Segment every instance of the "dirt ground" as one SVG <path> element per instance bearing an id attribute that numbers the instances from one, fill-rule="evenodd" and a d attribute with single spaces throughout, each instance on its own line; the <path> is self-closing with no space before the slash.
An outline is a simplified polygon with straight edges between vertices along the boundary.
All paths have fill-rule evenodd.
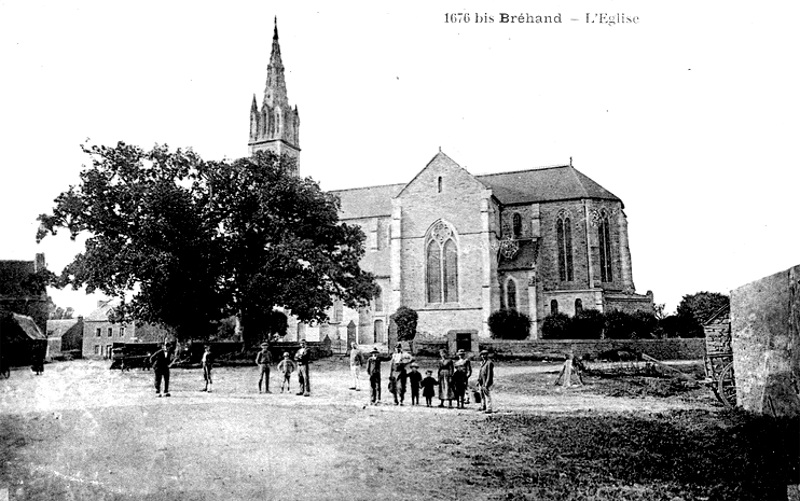
<path id="1" fill-rule="evenodd" d="M 291 392 L 281 393 L 273 372 L 270 394 L 258 394 L 256 368 L 215 368 L 213 394 L 204 393 L 200 369 L 172 370 L 171 398 L 155 398 L 151 371 L 111 372 L 107 362 L 74 361 L 47 365 L 42 377 L 23 369 L 13 370 L 9 380 L 0 380 L 0 493 L 7 488 L 10 499 L 205 500 L 228 499 L 448 499 L 667 499 L 769 499 L 752 494 L 784 478 L 759 473 L 773 456 L 792 452 L 759 449 L 753 426 L 744 416 L 724 411 L 707 388 L 687 388 L 668 379 L 633 378 L 615 379 L 587 378 L 585 386 L 566 390 L 553 386 L 560 365 L 523 363 L 496 365 L 495 415 L 481 414 L 474 403 L 464 410 L 406 406 L 391 406 L 384 374 L 383 405 L 370 407 L 367 382 L 362 380 L 362 391 L 352 391 L 346 361 L 328 360 L 312 364 L 312 397 L 296 397 L 297 381 L 293 378 Z M 422 361 L 422 371 L 434 363 Z"/>

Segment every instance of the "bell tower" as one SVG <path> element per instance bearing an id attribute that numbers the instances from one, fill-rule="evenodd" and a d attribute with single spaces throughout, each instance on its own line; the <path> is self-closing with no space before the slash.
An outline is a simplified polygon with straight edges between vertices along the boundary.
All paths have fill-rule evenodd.
<path id="1" fill-rule="evenodd" d="M 297 106 L 292 108 L 288 100 L 285 80 L 284 67 L 282 62 L 278 37 L 277 18 L 275 22 L 271 56 L 267 69 L 267 78 L 263 101 L 260 110 L 254 94 L 250 112 L 250 132 L 248 144 L 251 155 L 259 151 L 272 151 L 278 154 L 286 153 L 294 157 L 297 162 L 297 172 L 299 176 L 299 158 L 300 154 L 299 139 L 299 130 L 300 120 Z"/>

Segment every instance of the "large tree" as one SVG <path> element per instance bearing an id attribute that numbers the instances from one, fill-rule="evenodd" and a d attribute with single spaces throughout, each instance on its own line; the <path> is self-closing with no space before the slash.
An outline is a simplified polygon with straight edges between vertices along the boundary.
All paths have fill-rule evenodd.
<path id="1" fill-rule="evenodd" d="M 703 291 L 694 294 L 684 295 L 677 308 L 677 315 L 679 324 L 684 336 L 689 337 L 700 337 L 704 336 L 702 324 L 707 320 L 715 313 L 722 308 L 730 305 L 730 297 L 720 293 Z"/>
<path id="2" fill-rule="evenodd" d="M 71 187 L 56 198 L 52 214 L 41 214 L 37 241 L 65 227 L 73 240 L 79 235 L 87 236 L 84 249 L 61 273 L 54 285 L 62 287 L 70 284 L 75 289 L 85 285 L 87 293 L 100 291 L 121 301 L 113 319 L 159 324 L 171 329 L 179 339 L 206 336 L 211 321 L 221 318 L 225 305 L 219 282 L 219 258 L 221 254 L 216 224 L 208 210 L 208 194 L 202 191 L 199 176 L 205 163 L 191 151 L 169 151 L 166 146 L 157 146 L 149 151 L 119 142 L 115 147 L 93 146 L 83 149 L 91 158 L 91 164 L 80 173 L 80 185 Z"/>
<path id="3" fill-rule="evenodd" d="M 250 345 L 280 328 L 272 322 L 281 318 L 271 313 L 276 308 L 288 310 L 301 321 L 322 322 L 327 320 L 327 312 L 336 297 L 350 307 L 366 306 L 377 290 L 373 275 L 360 270 L 359 262 L 363 254 L 365 236 L 359 227 L 340 222 L 338 218 L 339 200 L 333 195 L 322 191 L 314 181 L 296 177 L 293 158 L 260 151 L 254 156 L 230 162 L 219 162 L 208 165 L 203 177 L 211 194 L 212 211 L 219 222 L 225 256 L 225 292 L 241 319 L 244 339 Z"/>
<path id="4" fill-rule="evenodd" d="M 376 292 L 373 275 L 363 272 L 357 264 L 363 254 L 364 233 L 357 227 L 338 222 L 338 199 L 320 190 L 316 182 L 293 175 L 293 159 L 268 153 L 234 161 L 206 162 L 190 151 L 169 151 L 166 146 L 157 146 L 149 152 L 120 142 L 116 147 L 93 146 L 84 150 L 92 157 L 92 165 L 81 173 L 81 183 L 58 196 L 53 214 L 42 214 L 38 240 L 62 227 L 68 229 L 72 238 L 87 234 L 86 247 L 64 270 L 55 285 L 85 286 L 88 292 L 99 290 L 122 301 L 117 318 L 169 326 L 178 338 L 207 336 L 210 323 L 232 314 L 239 315 L 246 344 L 253 345 L 267 333 L 278 331 L 276 308 L 289 310 L 302 321 L 324 321 L 335 296 L 353 307 L 366 305 Z"/>

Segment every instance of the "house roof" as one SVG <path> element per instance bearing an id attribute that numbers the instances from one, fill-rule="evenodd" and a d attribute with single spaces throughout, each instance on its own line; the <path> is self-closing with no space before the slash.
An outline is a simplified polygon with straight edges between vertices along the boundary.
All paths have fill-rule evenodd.
<path id="1" fill-rule="evenodd" d="M 47 336 L 50 338 L 60 338 L 72 328 L 76 326 L 81 319 L 74 319 L 47 320 Z"/>
<path id="2" fill-rule="evenodd" d="M 476 175 L 477 180 L 491 190 L 494 196 L 504 205 L 585 199 L 595 199 L 612 200 L 622 203 L 621 199 L 570 165 L 566 165 L 492 174 Z M 392 209 L 391 199 L 399 195 L 408 183 L 330 191 L 341 199 L 341 220 L 382 216 L 390 216 Z M 450 161 L 449 157 L 440 152 L 428 165 L 441 156 Z"/>
<path id="3" fill-rule="evenodd" d="M 41 331 L 32 318 L 28 316 L 12 313 L 13 320 L 17 323 L 23 332 L 32 340 L 47 340 L 46 336 Z"/>
<path id="4" fill-rule="evenodd" d="M 108 314 L 111 309 L 117 305 L 113 300 L 106 300 L 106 301 L 98 303 L 98 308 L 94 310 L 88 315 L 84 317 L 84 321 L 100 321 L 104 322 L 108 321 Z"/>

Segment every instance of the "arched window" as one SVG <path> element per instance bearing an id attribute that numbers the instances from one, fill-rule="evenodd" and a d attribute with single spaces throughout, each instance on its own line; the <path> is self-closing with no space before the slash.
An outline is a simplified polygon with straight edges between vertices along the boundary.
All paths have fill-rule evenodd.
<path id="1" fill-rule="evenodd" d="M 333 310 L 333 323 L 341 323 L 343 319 L 343 305 L 342 301 L 338 299 L 334 301 Z"/>
<path id="2" fill-rule="evenodd" d="M 558 259 L 559 277 L 561 281 L 570 281 L 574 280 L 573 271 L 572 240 L 571 239 L 571 221 L 566 211 L 562 211 L 559 215 L 556 223 Z"/>
<path id="3" fill-rule="evenodd" d="M 380 343 L 384 342 L 384 321 L 379 319 L 380 320 L 375 320 L 374 325 L 374 343 Z"/>
<path id="4" fill-rule="evenodd" d="M 553 299 L 550 304 L 551 315 L 555 315 L 558 314 L 558 304 L 557 300 Z"/>
<path id="5" fill-rule="evenodd" d="M 522 237 L 522 218 L 520 214 L 515 212 L 512 217 L 512 223 L 513 235 L 516 240 Z"/>
<path id="6" fill-rule="evenodd" d="M 509 278 L 506 283 L 506 307 L 513 310 L 517 308 L 516 285 L 515 281 L 513 279 Z"/>
<path id="7" fill-rule="evenodd" d="M 305 324 L 301 322 L 298 322 L 297 327 L 297 339 L 299 340 L 305 338 Z"/>
<path id="8" fill-rule="evenodd" d="M 601 281 L 605 282 L 609 282 L 613 280 L 612 273 L 611 245 L 610 236 L 610 228 L 608 215 L 606 211 L 602 209 L 598 224 L 598 244 L 600 256 L 600 261 Z"/>
<path id="9" fill-rule="evenodd" d="M 375 312 L 379 312 L 383 311 L 384 305 L 383 307 L 382 289 L 379 287 L 377 287 L 377 291 L 376 295 L 374 299 L 375 303 Z"/>
<path id="10" fill-rule="evenodd" d="M 442 192 L 443 182 L 442 177 L 440 176 L 437 181 L 437 192 L 440 193 Z"/>
<path id="11" fill-rule="evenodd" d="M 582 312 L 582 300 L 579 298 L 578 297 L 575 301 L 575 313 L 576 315 Z"/>
<path id="12" fill-rule="evenodd" d="M 426 247 L 426 287 L 428 303 L 454 303 L 458 301 L 458 252 L 453 230 L 445 223 L 439 220 L 430 230 Z"/>

